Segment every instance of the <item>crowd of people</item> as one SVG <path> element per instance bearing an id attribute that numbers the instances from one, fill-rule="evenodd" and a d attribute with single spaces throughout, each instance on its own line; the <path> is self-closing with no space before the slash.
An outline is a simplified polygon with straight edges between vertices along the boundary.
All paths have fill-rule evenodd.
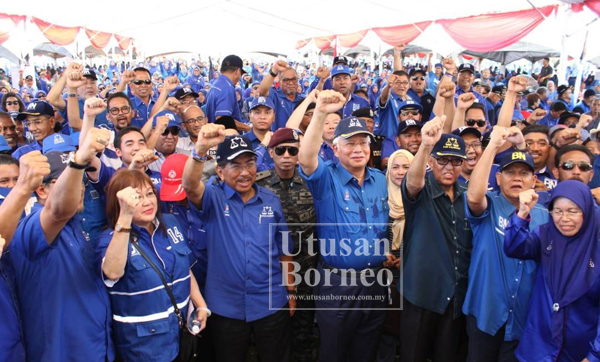
<path id="1" fill-rule="evenodd" d="M 600 120 L 600 86 L 588 76 L 577 93 L 569 82 L 560 83 L 547 58 L 535 78 L 540 85 L 531 89 L 526 78 L 444 58 L 438 64 L 404 67 L 403 45 L 397 45 L 390 69 L 369 69 L 338 55 L 330 66 L 277 61 L 260 66 L 232 54 L 217 62 L 174 62 L 164 59 L 90 67 L 73 62 L 64 69 L 37 69 L 36 77 L 20 75 L 18 90 L 3 75 L 0 120 L 0 361 L 117 361 L 122 362 L 225 361 L 489 362 L 521 361 L 600 362 L 600 251 L 600 146 L 596 135 Z"/>

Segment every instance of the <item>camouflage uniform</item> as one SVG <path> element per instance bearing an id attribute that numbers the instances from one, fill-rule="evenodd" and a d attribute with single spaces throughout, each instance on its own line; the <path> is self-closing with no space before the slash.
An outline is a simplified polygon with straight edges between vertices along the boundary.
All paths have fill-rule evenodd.
<path id="1" fill-rule="evenodd" d="M 305 182 L 296 169 L 291 182 L 283 182 L 275 171 L 271 169 L 257 173 L 256 184 L 268 189 L 276 194 L 280 200 L 284 214 L 290 230 L 290 235 L 294 244 L 294 253 L 301 250 L 294 258 L 295 262 L 299 263 L 300 269 L 297 273 L 304 278 L 304 273 L 311 268 L 316 268 L 318 255 L 309 256 L 309 238 L 314 232 L 316 220 L 313 198 Z M 314 310 L 297 310 L 292 318 L 293 340 L 293 361 L 313 361 L 316 357 L 316 338 L 313 332 Z M 312 296 L 312 289 L 303 280 L 298 287 L 298 296 Z M 309 308 L 314 309 L 314 300 L 297 300 L 297 308 Z M 317 254 L 318 249 L 317 237 L 315 233 L 312 250 Z"/>

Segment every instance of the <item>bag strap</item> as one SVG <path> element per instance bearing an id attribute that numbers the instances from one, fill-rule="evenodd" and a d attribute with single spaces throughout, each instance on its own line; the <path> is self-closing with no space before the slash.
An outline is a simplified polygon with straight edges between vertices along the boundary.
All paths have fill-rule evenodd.
<path id="1" fill-rule="evenodd" d="M 164 288 L 168 295 L 174 308 L 174 311 L 179 321 L 180 326 L 183 328 L 186 324 L 181 316 L 181 312 L 178 306 L 175 298 L 169 286 L 162 273 L 158 268 L 150 259 L 146 253 L 142 250 L 137 241 L 137 236 L 132 233 L 130 237 L 130 240 L 132 244 L 146 261 L 154 270 L 162 281 Z"/>

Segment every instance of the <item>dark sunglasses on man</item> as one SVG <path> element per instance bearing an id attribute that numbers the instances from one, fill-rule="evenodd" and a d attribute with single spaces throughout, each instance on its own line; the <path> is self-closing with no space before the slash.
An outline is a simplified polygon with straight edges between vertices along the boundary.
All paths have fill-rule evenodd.
<path id="1" fill-rule="evenodd" d="M 284 155 L 286 151 L 288 152 L 290 156 L 296 156 L 299 152 L 299 148 L 294 146 L 278 146 L 274 148 L 274 151 L 276 155 L 280 156 Z"/>
<path id="2" fill-rule="evenodd" d="M 476 125 L 479 127 L 483 127 L 486 125 L 486 121 L 484 120 L 480 120 L 469 119 L 465 121 L 467 122 L 466 123 L 469 127 L 473 127 Z"/>
<path id="3" fill-rule="evenodd" d="M 576 165 L 578 167 L 580 171 L 584 172 L 588 172 L 592 170 L 593 166 L 589 163 L 584 161 L 581 161 L 576 163 L 572 161 L 564 161 L 559 167 L 564 170 L 569 171 L 573 170 Z"/>
<path id="4" fill-rule="evenodd" d="M 420 111 L 418 110 L 414 110 L 410 109 L 412 110 L 401 110 L 401 114 L 402 116 L 406 116 L 411 115 L 416 116 L 420 114 Z"/>
<path id="5" fill-rule="evenodd" d="M 147 84 L 145 85 L 149 85 L 153 82 L 149 79 L 145 79 L 147 80 L 136 80 L 132 81 L 133 84 L 138 85 Z"/>
<path id="6" fill-rule="evenodd" d="M 174 126 L 167 128 L 162 134 L 162 136 L 168 136 L 169 132 L 170 133 L 174 136 L 178 136 L 180 132 L 179 128 Z"/>
<path id="7" fill-rule="evenodd" d="M 423 81 L 426 79 L 425 76 L 415 76 L 411 77 L 411 80 L 414 81 L 420 80 Z"/>

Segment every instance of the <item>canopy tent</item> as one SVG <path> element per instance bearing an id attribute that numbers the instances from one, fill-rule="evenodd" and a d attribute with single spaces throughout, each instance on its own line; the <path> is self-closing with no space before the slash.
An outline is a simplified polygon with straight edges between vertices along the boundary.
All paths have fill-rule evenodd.
<path id="1" fill-rule="evenodd" d="M 403 52 L 402 52 L 404 56 L 416 54 L 422 53 L 420 54 L 429 53 L 433 50 L 421 46 L 415 45 L 411 45 L 409 44 Z M 393 56 L 394 49 L 390 48 L 383 53 L 383 56 Z"/>
<path id="2" fill-rule="evenodd" d="M 538 61 L 546 57 L 560 57 L 560 51 L 535 44 L 524 42 L 518 42 L 500 50 L 489 52 L 476 52 L 468 50 L 464 51 L 460 54 L 464 54 L 481 58 L 492 60 L 505 65 L 520 59 L 525 59 L 534 62 Z"/>
<path id="3" fill-rule="evenodd" d="M 6 59 L 11 62 L 15 64 L 18 64 L 19 62 L 19 58 L 14 54 L 6 48 L 4 46 L 0 45 L 0 58 L 2 58 Z"/>
<path id="4" fill-rule="evenodd" d="M 87 58 L 102 57 L 106 57 L 106 53 L 103 50 L 95 48 L 95 47 L 90 45 L 85 48 L 85 55 Z"/>
<path id="5" fill-rule="evenodd" d="M 35 47 L 33 50 L 34 55 L 42 55 L 50 57 L 56 60 L 56 59 L 64 57 L 73 57 L 69 51 L 62 46 L 57 45 L 50 43 L 42 43 Z"/>

